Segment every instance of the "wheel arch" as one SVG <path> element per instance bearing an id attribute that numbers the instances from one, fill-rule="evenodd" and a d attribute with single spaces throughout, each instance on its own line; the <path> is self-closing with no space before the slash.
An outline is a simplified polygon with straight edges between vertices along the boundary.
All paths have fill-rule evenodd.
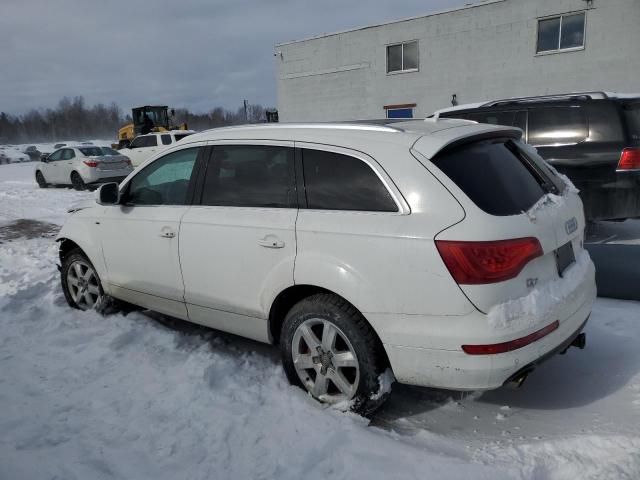
<path id="1" fill-rule="evenodd" d="M 110 294 L 106 264 L 102 252 L 102 248 L 99 240 L 94 239 L 92 235 L 87 235 L 83 228 L 83 222 L 74 221 L 73 216 L 71 216 L 65 225 L 62 232 L 56 239 L 59 245 L 59 256 L 60 264 L 62 264 L 62 259 L 71 251 L 75 249 L 80 249 L 93 265 L 100 278 L 106 293 Z"/>
<path id="2" fill-rule="evenodd" d="M 384 345 L 377 331 L 358 307 L 342 295 L 323 287 L 307 284 L 293 285 L 280 292 L 276 297 L 273 302 L 270 309 L 268 319 L 268 326 L 269 336 L 272 344 L 278 344 L 286 315 L 294 305 L 307 298 L 317 294 L 330 294 L 338 297 L 356 309 L 362 316 L 376 336 L 381 353 L 387 366 L 391 365 Z"/>

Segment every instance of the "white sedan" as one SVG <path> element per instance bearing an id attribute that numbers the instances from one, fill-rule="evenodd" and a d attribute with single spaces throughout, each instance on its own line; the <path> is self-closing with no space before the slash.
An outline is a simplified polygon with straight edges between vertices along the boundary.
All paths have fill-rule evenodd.
<path id="1" fill-rule="evenodd" d="M 88 146 L 78 146 L 74 147 L 67 147 L 58 149 L 38 163 L 35 170 L 35 180 L 41 188 L 46 188 L 50 185 L 71 185 L 77 190 L 82 190 L 93 184 L 94 185 L 110 182 L 121 182 L 133 169 L 129 158 L 108 147 Z"/>

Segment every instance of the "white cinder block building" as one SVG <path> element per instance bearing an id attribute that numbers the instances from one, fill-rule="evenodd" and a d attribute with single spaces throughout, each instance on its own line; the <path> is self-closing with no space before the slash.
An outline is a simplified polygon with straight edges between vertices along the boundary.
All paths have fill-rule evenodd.
<path id="1" fill-rule="evenodd" d="M 320 121 L 368 119 L 390 117 L 422 117 L 455 102 L 464 103 L 518 96 L 598 90 L 640 92 L 640 0 L 488 0 L 483 2 L 443 12 L 296 41 L 280 43 L 275 48 L 277 67 L 278 105 L 281 121 Z"/>

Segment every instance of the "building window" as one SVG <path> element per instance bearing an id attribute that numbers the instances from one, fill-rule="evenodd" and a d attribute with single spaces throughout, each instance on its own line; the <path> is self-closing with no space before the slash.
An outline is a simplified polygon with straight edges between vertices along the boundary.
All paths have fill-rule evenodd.
<path id="1" fill-rule="evenodd" d="M 414 109 L 416 106 L 415 102 L 410 104 L 392 105 L 387 105 L 383 107 L 386 113 L 386 118 L 392 119 L 403 118 L 413 118 Z"/>
<path id="2" fill-rule="evenodd" d="M 583 12 L 577 14 L 563 15 L 555 17 L 542 19 L 538 20 L 538 30 L 537 53 L 543 53 L 584 48 L 585 34 L 586 14 Z"/>
<path id="3" fill-rule="evenodd" d="M 409 42 L 387 46 L 387 73 L 391 73 L 413 71 L 417 71 L 419 66 L 418 57 L 418 41 Z"/>

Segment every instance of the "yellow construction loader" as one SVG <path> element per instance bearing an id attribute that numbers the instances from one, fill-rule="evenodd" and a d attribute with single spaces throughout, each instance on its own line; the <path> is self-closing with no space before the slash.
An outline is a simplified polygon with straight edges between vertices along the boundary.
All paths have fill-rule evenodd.
<path id="1" fill-rule="evenodd" d="M 132 122 L 121 127 L 118 132 L 118 144 L 114 148 L 126 148 L 136 136 L 148 133 L 176 130 L 188 130 L 186 122 L 180 125 L 172 125 L 175 111 L 171 109 L 171 116 L 169 116 L 169 111 L 167 106 L 140 106 L 132 109 Z"/>

